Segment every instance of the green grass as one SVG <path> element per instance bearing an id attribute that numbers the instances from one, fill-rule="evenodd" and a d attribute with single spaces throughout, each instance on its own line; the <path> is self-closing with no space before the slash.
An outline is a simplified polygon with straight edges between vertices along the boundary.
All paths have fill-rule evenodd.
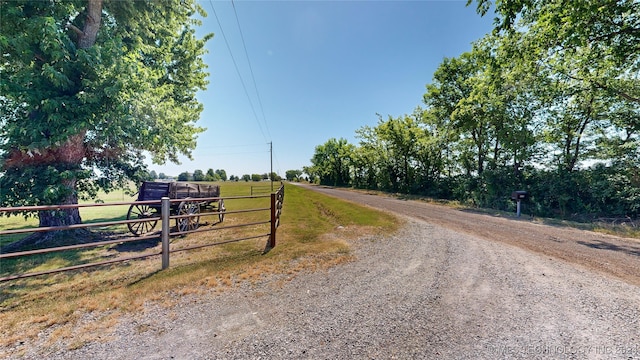
<path id="1" fill-rule="evenodd" d="M 80 210 L 80 214 L 83 221 L 87 223 L 107 221 L 122 220 L 126 219 L 126 216 L 129 206 L 123 205 L 121 206 L 110 206 L 104 207 L 82 208 Z M 99 202 L 104 203 L 111 203 L 135 201 L 137 199 L 137 195 L 133 196 L 125 194 L 125 192 L 121 190 L 117 190 L 106 194 L 102 192 L 98 194 L 98 200 L 80 201 L 80 203 L 95 203 Z"/>
<path id="2" fill-rule="evenodd" d="M 0 283 L 0 348 L 16 342 L 33 340 L 45 329 L 54 326 L 57 330 L 46 340 L 67 342 L 71 348 L 107 335 L 120 315 L 141 311 L 145 303 L 152 303 L 169 308 L 175 304 L 176 295 L 199 294 L 221 291 L 242 283 L 258 281 L 277 274 L 277 282 L 286 281 L 302 271 L 311 271 L 351 260 L 350 248 L 353 240 L 364 236 L 394 232 L 398 226 L 398 220 L 384 213 L 333 198 L 293 185 L 286 185 L 283 212 L 276 247 L 264 254 L 267 237 L 196 250 L 172 253 L 170 268 L 162 271 L 159 257 L 76 271 Z M 71 251 L 55 256 L 22 261 L 14 267 L 25 272 L 118 256 L 125 256 L 158 249 L 158 245 L 151 244 L 149 248 L 140 250 L 127 250 L 112 246 L 82 251 Z M 269 230 L 267 225 L 248 228 L 231 229 L 199 233 L 171 240 L 172 249 L 265 233 Z M 268 211 L 258 213 L 240 214 L 228 214 L 223 224 L 214 224 L 212 228 L 269 218 Z M 229 211 L 250 207 L 269 207 L 269 198 L 229 200 L 226 205 Z M 222 196 L 249 196 L 251 183 L 227 183 L 220 184 Z M 123 216 L 115 211 L 107 214 L 100 212 L 86 215 L 85 221 Z M 86 326 L 77 326 L 85 312 L 93 312 L 97 320 Z"/>

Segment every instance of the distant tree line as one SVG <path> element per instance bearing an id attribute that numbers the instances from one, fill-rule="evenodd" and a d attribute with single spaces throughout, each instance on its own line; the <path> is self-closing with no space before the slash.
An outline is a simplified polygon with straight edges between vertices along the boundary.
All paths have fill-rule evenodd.
<path id="1" fill-rule="evenodd" d="M 640 52 L 640 2 L 618 1 L 605 6 L 596 2 L 572 1 L 557 2 L 504 0 L 499 3 L 496 30 L 474 43 L 471 50 L 455 58 L 444 59 L 426 88 L 422 104 L 410 114 L 385 118 L 379 115 L 377 126 L 366 126 L 356 131 L 357 146 L 342 139 L 331 139 L 317 147 L 305 172 L 322 184 L 381 190 L 456 200 L 477 206 L 508 210 L 514 209 L 509 196 L 512 190 L 528 190 L 530 197 L 525 207 L 531 214 L 587 220 L 596 217 L 639 217 L 640 206 Z M 479 12 L 486 12 L 488 1 L 478 1 Z"/>
<path id="2" fill-rule="evenodd" d="M 282 179 L 278 174 L 274 172 L 270 174 L 265 173 L 263 174 L 245 174 L 241 177 L 233 175 L 227 177 L 227 172 L 223 169 L 216 169 L 218 170 L 209 169 L 206 173 L 198 169 L 191 173 L 186 171 L 181 173 L 177 176 L 177 181 L 205 181 L 209 182 L 222 181 L 265 181 L 273 179 L 273 181 L 281 181 Z M 158 179 L 163 180 L 170 177 L 163 173 L 158 174 L 153 170 L 148 172 L 147 178 L 150 180 L 154 180 Z"/>
<path id="3" fill-rule="evenodd" d="M 273 172 L 269 174 L 266 173 L 262 174 L 245 174 L 238 180 L 249 181 L 253 181 L 255 182 L 272 180 L 275 181 L 281 181 L 282 179 L 277 173 Z"/>
<path id="4" fill-rule="evenodd" d="M 192 173 L 187 172 L 183 172 L 179 174 L 177 180 L 180 181 L 211 181 L 209 182 L 218 181 L 227 181 L 228 179 L 227 175 L 225 170 L 221 169 L 214 170 L 209 168 L 205 174 L 202 170 L 197 169 Z"/>

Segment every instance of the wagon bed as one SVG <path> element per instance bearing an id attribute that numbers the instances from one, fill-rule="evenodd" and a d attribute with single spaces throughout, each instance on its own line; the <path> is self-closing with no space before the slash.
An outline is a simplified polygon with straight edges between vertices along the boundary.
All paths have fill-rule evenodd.
<path id="1" fill-rule="evenodd" d="M 220 189 L 218 185 L 202 184 L 183 182 L 156 182 L 148 181 L 143 183 L 138 194 L 138 201 L 159 200 L 163 197 L 168 197 L 171 199 L 202 198 L 218 197 L 220 194 Z"/>
<path id="2" fill-rule="evenodd" d="M 170 208 L 171 215 L 186 216 L 176 219 L 176 226 L 179 232 L 184 232 L 197 229 L 199 225 L 199 216 L 194 215 L 203 212 L 218 212 L 219 222 L 224 221 L 224 201 L 220 199 L 210 199 L 220 197 L 220 187 L 216 185 L 185 182 L 158 182 L 149 181 L 143 182 L 138 193 L 137 201 L 150 201 L 161 200 L 164 196 L 173 199 L 185 199 L 190 201 L 178 202 L 172 202 Z M 128 223 L 128 228 L 134 235 L 139 236 L 152 231 L 157 223 L 157 218 L 161 213 L 161 204 L 133 204 L 129 209 L 126 220 L 138 219 L 142 221 Z M 196 199 L 207 199 L 200 201 Z"/>

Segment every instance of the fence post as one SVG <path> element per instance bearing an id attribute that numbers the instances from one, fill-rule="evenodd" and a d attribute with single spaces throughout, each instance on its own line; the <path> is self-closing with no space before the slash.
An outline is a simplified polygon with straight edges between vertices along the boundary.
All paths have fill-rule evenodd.
<path id="1" fill-rule="evenodd" d="M 276 205 L 276 193 L 271 193 L 271 207 L 270 211 L 271 215 L 271 227 L 268 248 L 274 248 L 276 245 L 276 210 L 277 212 Z"/>
<path id="2" fill-rule="evenodd" d="M 161 197 L 161 215 L 162 227 L 161 231 L 162 247 L 162 268 L 163 270 L 169 267 L 169 243 L 170 223 L 169 219 L 170 213 L 170 199 L 167 197 Z"/>

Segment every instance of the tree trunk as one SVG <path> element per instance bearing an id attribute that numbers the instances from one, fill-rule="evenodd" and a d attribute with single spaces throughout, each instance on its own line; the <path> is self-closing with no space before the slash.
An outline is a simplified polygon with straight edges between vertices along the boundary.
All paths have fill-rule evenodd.
<path id="1" fill-rule="evenodd" d="M 70 209 L 55 210 L 45 211 L 39 211 L 39 227 L 54 227 L 72 225 L 81 223 L 81 219 L 77 208 Z"/>
<path id="2" fill-rule="evenodd" d="M 72 225 L 81 223 L 81 219 L 78 208 L 72 208 L 66 209 L 44 211 L 39 211 L 39 227 L 52 227 Z M 70 179 L 63 182 L 63 185 L 69 189 L 72 193 L 64 200 L 63 204 L 78 204 L 78 198 L 76 190 L 75 192 L 76 183 L 76 179 Z"/>
<path id="3" fill-rule="evenodd" d="M 103 0 L 87 0 L 86 16 L 82 30 L 72 29 L 78 33 L 77 46 L 80 49 L 86 49 L 91 47 L 95 44 L 101 23 Z M 84 138 L 87 131 L 80 131 L 80 133 L 70 137 L 67 141 L 58 148 L 53 151 L 55 162 L 80 167 L 86 154 L 86 149 L 84 145 Z M 78 208 L 71 208 L 51 211 L 39 211 L 39 227 L 51 227 L 64 226 L 82 223 Z M 69 194 L 60 205 L 78 204 L 77 186 L 77 178 L 70 178 L 62 181 L 62 185 L 68 189 Z"/>
<path id="4" fill-rule="evenodd" d="M 50 151 L 53 156 L 54 163 L 68 166 L 79 169 L 86 154 L 86 148 L 84 144 L 84 138 L 87 131 L 81 131 L 80 133 L 70 137 L 67 141 L 58 148 Z M 39 223 L 41 227 L 47 226 L 64 226 L 82 223 L 78 208 L 67 209 L 48 211 L 39 211 Z M 62 185 L 67 188 L 69 195 L 61 201 L 59 205 L 70 205 L 78 203 L 78 198 L 76 186 L 78 180 L 74 177 L 62 180 Z"/>
<path id="5" fill-rule="evenodd" d="M 86 49 L 92 47 L 95 43 L 101 22 L 103 0 L 88 0 L 86 13 L 87 13 L 84 25 L 84 28 L 79 35 L 77 43 L 77 47 L 81 49 Z"/>

